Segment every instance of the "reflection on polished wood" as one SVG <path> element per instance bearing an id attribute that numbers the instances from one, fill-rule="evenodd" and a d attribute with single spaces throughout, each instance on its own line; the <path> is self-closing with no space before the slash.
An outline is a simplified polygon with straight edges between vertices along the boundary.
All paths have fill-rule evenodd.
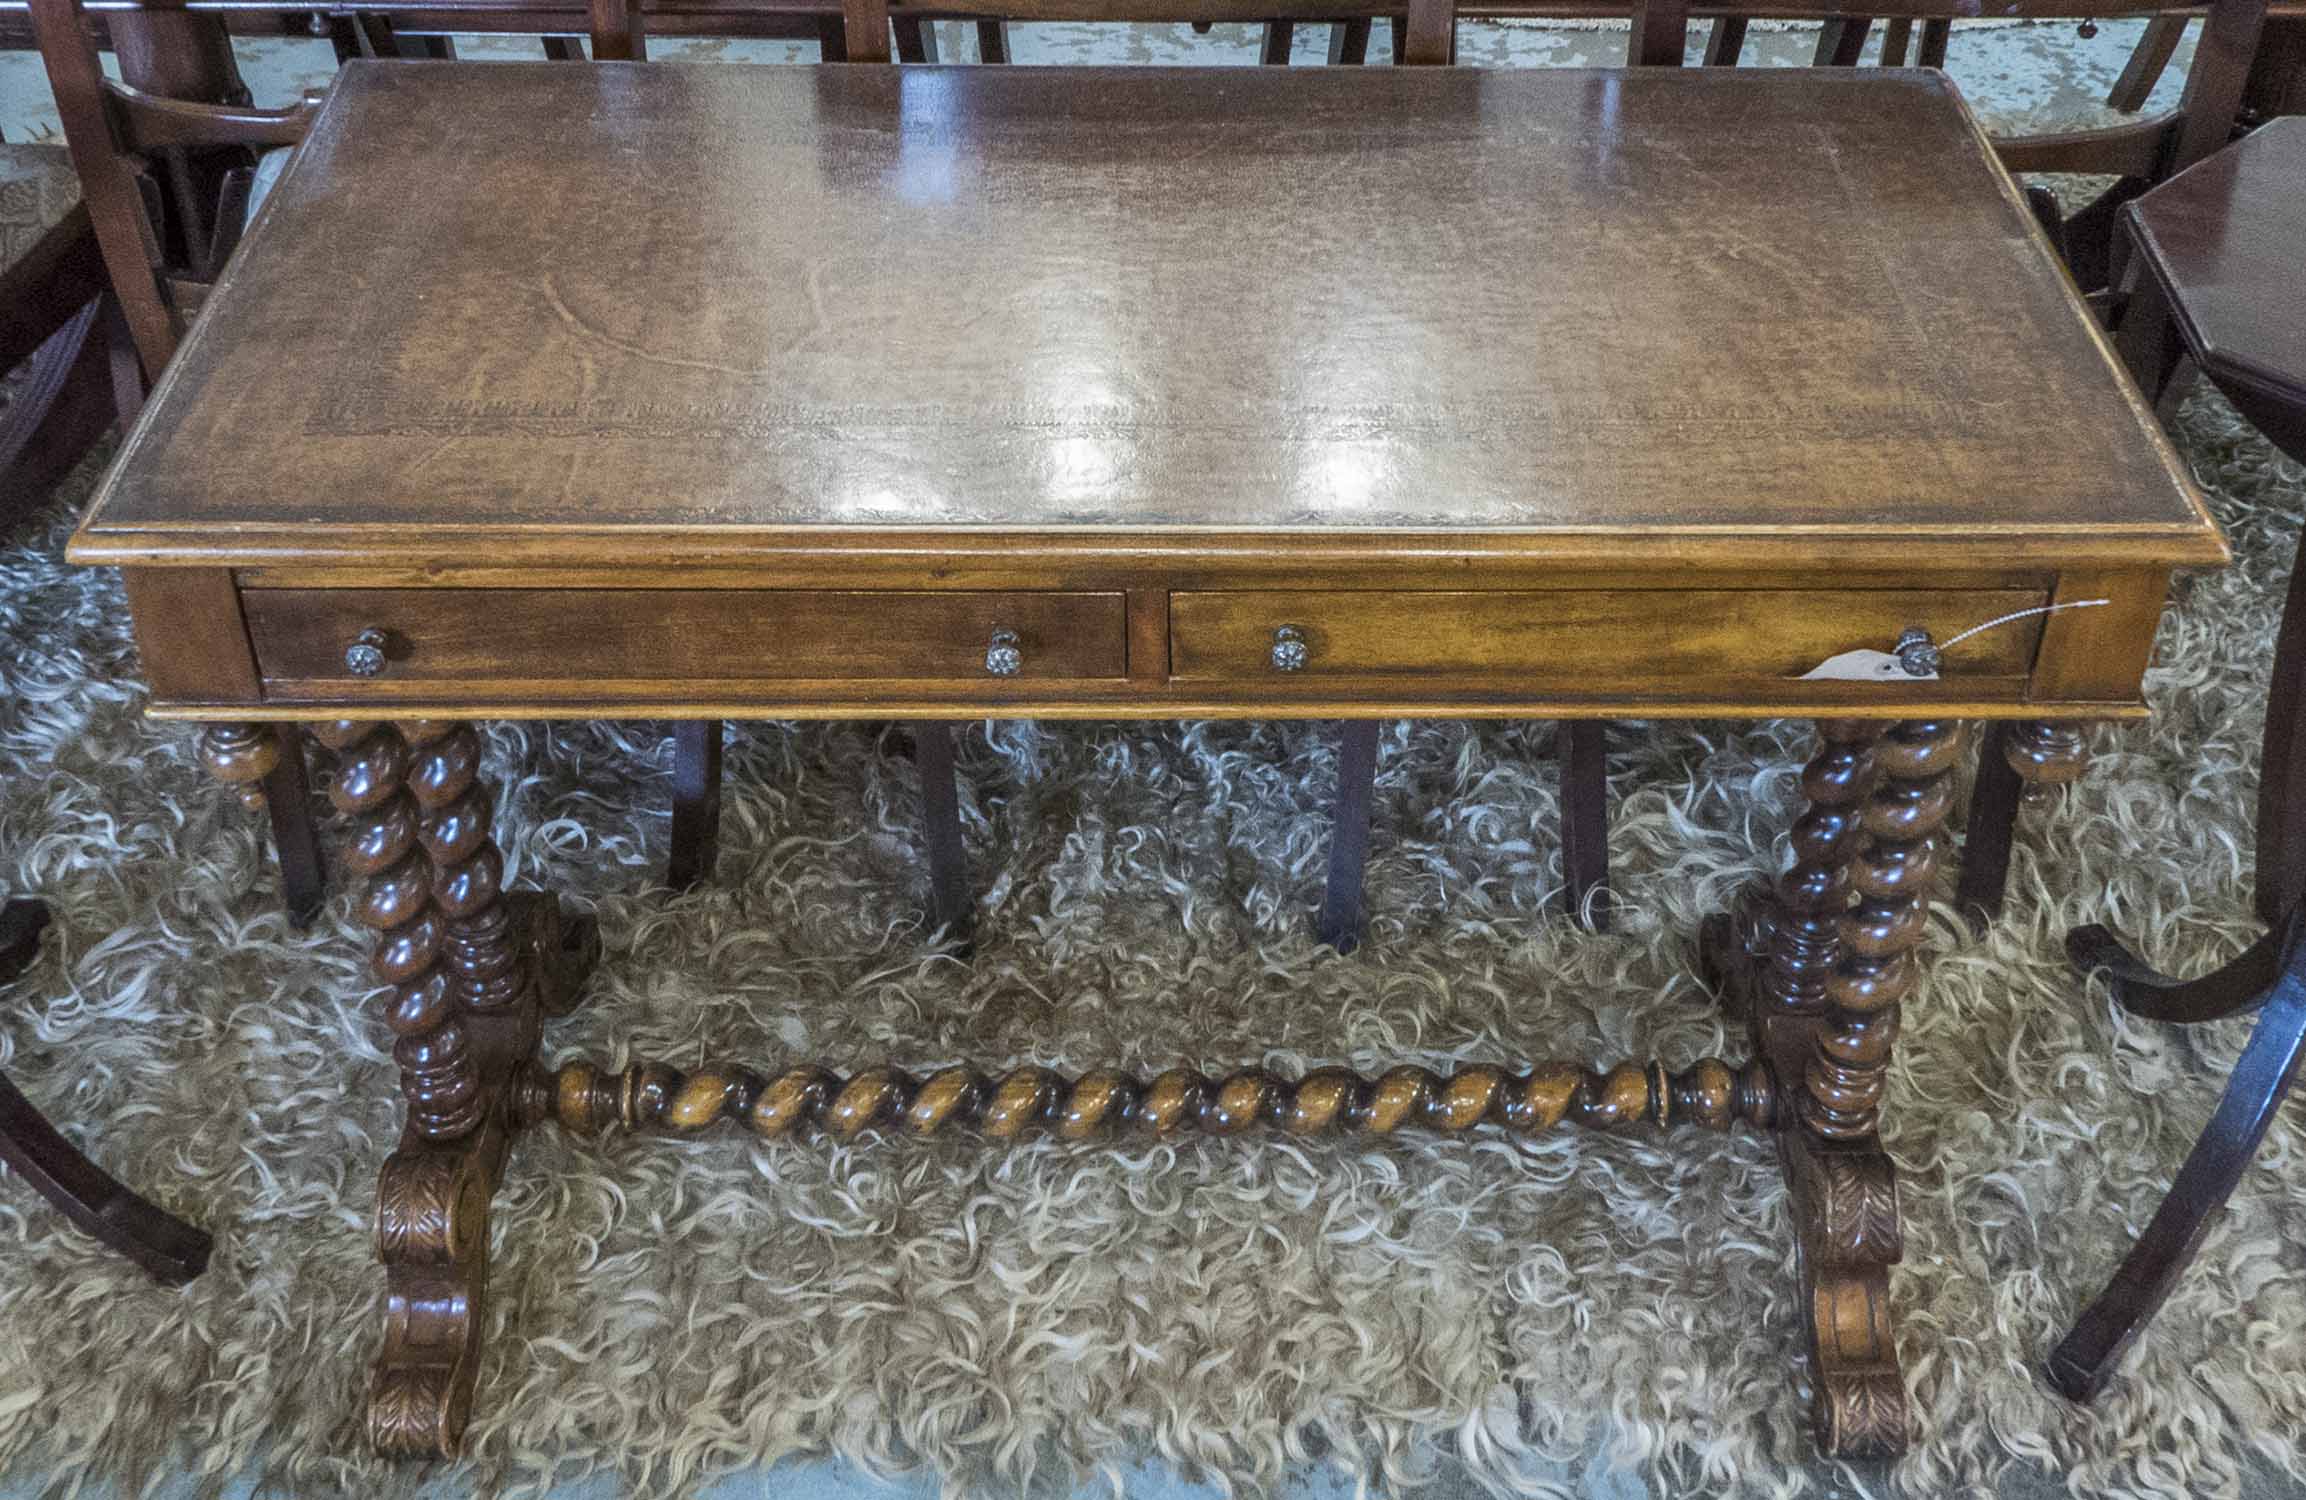
<path id="1" fill-rule="evenodd" d="M 2025 721 L 2048 766 L 2064 721 L 2133 717 L 2171 570 L 2225 559 L 2225 546 L 1969 117 L 1942 78 L 1893 72 L 1306 70 L 351 65 L 82 529 L 73 557 L 124 566 L 157 713 L 235 725 L 317 720 L 338 772 L 410 1119 L 380 1192 L 390 1298 L 370 1431 L 393 1454 L 454 1450 L 479 1369 L 489 1198 L 522 1123 L 989 1128 L 1623 1124 L 1641 1118 L 1772 1129 L 1793 1188 L 1820 1442 L 1843 1457 L 1894 1453 L 1906 1434 L 1885 1270 L 1899 1255 L 1894 1176 L 1878 1143 L 1900 1010 L 1909 1002 L 1964 717 Z M 542 1016 L 573 1001 L 591 941 L 544 896 L 503 892 L 473 716 L 913 720 L 941 920 L 962 927 L 961 849 L 944 722 L 995 715 L 1304 717 L 1343 721 L 1327 940 L 1355 942 L 1378 720 L 1399 715 L 1636 719 L 1801 715 L 1825 722 L 1787 875 L 1706 933 L 1708 968 L 1753 1019 L 1753 1062 L 1590 1071 L 1556 1062 L 1355 1075 L 944 1073 L 538 1068 Z M 2079 599 L 2104 605 L 2019 618 L 1947 647 L 1939 677 L 1807 681 L 1826 657 Z M 1572 900 L 1600 919 L 1599 735 L 1569 730 Z M 214 741 L 218 772 L 249 786 L 269 742 L 247 727 Z M 711 810 L 691 785 L 681 826 L 703 839 Z M 1377 311 L 1338 299 L 1342 285 L 1384 285 Z"/>
<path id="2" fill-rule="evenodd" d="M 266 540 L 366 550 L 357 528 L 389 521 L 456 562 L 481 540 L 627 564 L 635 527 L 689 525 L 724 559 L 776 528 L 833 527 L 828 549 L 919 529 L 1022 530 L 1212 526 L 1259 531 L 1510 528 L 1523 547 L 1568 547 L 1592 527 L 1735 536 L 1799 525 L 2006 564 L 1982 535 L 2058 536 L 2071 555 L 2214 554 L 2203 517 L 2083 321 L 1947 82 L 1918 72 L 1269 70 L 1252 90 L 1213 70 L 453 65 L 418 68 L 348 64 L 298 166 L 286 174 L 157 420 L 114 473 L 79 555 L 256 553 Z M 1335 287 L 1386 285 L 1389 316 L 1370 319 Z M 438 120 L 462 120 L 454 173 L 435 170 Z M 241 482 L 292 460 L 305 478 L 292 494 Z M 344 267 L 395 295 L 346 298 Z M 2043 430 L 2092 433 L 2094 443 L 2041 443 Z M 395 203 L 401 223 L 377 235 L 377 203 Z M 1498 265 L 1546 265 L 1542 278 L 1495 275 Z"/>

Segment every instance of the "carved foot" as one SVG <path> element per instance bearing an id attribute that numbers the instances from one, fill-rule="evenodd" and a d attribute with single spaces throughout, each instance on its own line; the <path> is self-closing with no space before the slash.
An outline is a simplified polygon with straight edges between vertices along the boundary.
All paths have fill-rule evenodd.
<path id="1" fill-rule="evenodd" d="M 460 1141 L 438 1144 L 411 1132 L 385 1164 L 378 1188 L 377 1250 L 388 1276 L 385 1341 L 373 1369 L 368 1421 L 371 1444 L 384 1457 L 420 1458 L 458 1454 L 469 1418 L 485 1320 L 490 1204 L 506 1157 L 506 1128 L 494 1119 Z"/>
<path id="2" fill-rule="evenodd" d="M 482 1080 L 481 1125 L 465 1137 L 445 1142 L 430 1140 L 413 1123 L 383 1169 L 379 1184 L 377 1245 L 388 1283 L 385 1342 L 373 1369 L 369 1422 L 371 1442 L 389 1457 L 455 1456 L 469 1417 L 484 1328 L 490 1203 L 503 1174 L 511 1134 L 520 1124 L 514 1105 L 518 1084 L 535 1057 L 536 1014 L 519 1009 L 509 1014 L 476 1013 L 465 1021 Z M 573 1009 L 599 951 L 592 919 L 566 916 L 550 893 L 505 892 L 510 947 L 538 1010 L 557 1015 Z"/>
<path id="3" fill-rule="evenodd" d="M 484 1317 L 489 1206 L 516 1123 L 512 1100 L 535 1055 L 543 1015 L 572 1009 L 598 949 L 591 922 L 565 918 L 551 895 L 502 890 L 503 860 L 490 832 L 494 799 L 480 774 L 482 743 L 468 724 L 411 720 L 392 723 L 342 721 L 316 727 L 314 735 L 341 755 L 330 797 L 352 824 L 344 862 L 368 882 L 356 914 L 377 935 L 371 970 L 387 986 L 385 1012 L 409 1110 L 402 1140 L 380 1177 L 377 1244 L 389 1280 L 385 1341 L 375 1367 L 369 1418 L 372 1443 L 387 1456 L 453 1456 L 461 1442 L 470 1408 Z"/>
<path id="4" fill-rule="evenodd" d="M 1813 1390 L 1813 1427 L 1821 1452 L 1840 1459 L 1884 1459 L 1902 1453 L 1907 1441 L 1907 1409 L 1888 1297 L 1888 1270 L 1902 1251 L 1894 1172 L 1876 1134 L 1900 1009 L 1918 982 L 1917 954 L 1950 797 L 1947 779 L 1962 750 L 1961 727 L 1948 721 L 1916 721 L 1885 727 L 1849 721 L 1822 723 L 1824 744 L 1802 774 L 1807 807 L 1793 828 L 1793 860 L 1771 896 L 1747 904 L 1764 918 L 1743 935 L 1717 921 L 1708 934 L 1709 961 L 1749 1002 L 1758 1051 L 1786 1086 L 1778 1138 L 1795 1216 Z"/>
<path id="5" fill-rule="evenodd" d="M 1909 1438 L 1906 1395 L 1895 1347 L 1886 1273 L 1902 1252 L 1894 1170 L 1887 1156 L 1870 1143 L 1818 1142 L 1800 1129 L 1781 1132 L 1781 1155 L 1793 1197 L 1811 1379 L 1813 1432 L 1823 1455 L 1850 1460 L 1887 1459 L 1903 1451 Z"/>

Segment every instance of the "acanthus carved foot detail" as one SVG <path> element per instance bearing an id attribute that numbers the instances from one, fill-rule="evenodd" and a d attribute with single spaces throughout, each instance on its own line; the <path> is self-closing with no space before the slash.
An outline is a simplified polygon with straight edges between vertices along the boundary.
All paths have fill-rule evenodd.
<path id="1" fill-rule="evenodd" d="M 1907 1444 L 1907 1407 L 1888 1293 L 1888 1268 L 1901 1257 L 1902 1243 L 1894 1171 L 1887 1156 L 1869 1143 L 1817 1142 L 1797 1126 L 1780 1134 L 1781 1154 L 1793 1199 L 1810 1363 L 1813 1430 L 1821 1452 L 1844 1459 L 1883 1459 L 1901 1454 Z"/>
<path id="2" fill-rule="evenodd" d="M 1796 1220 L 1817 1441 L 1828 1456 L 1871 1459 L 1895 1456 L 1907 1443 L 1907 1408 L 1888 1297 L 1888 1269 L 1902 1253 L 1894 1172 L 1876 1134 L 1900 1008 L 1917 983 L 1917 957 L 1963 737 L 1958 722 L 1918 721 L 1888 726 L 1829 720 L 1820 726 L 1824 745 L 1802 773 L 1806 807 L 1792 831 L 1793 859 L 1773 890 L 1750 894 L 1734 918 L 1714 918 L 1701 932 L 1701 965 L 1718 994 L 1749 1012 L 1759 1054 L 1786 1085 L 1778 1138 Z"/>
<path id="3" fill-rule="evenodd" d="M 369 1415 L 371 1442 L 391 1456 L 454 1455 L 461 1443 L 472 1401 L 485 1313 L 489 1208 L 517 1122 L 512 1104 L 517 1082 L 535 1054 L 542 1016 L 571 1009 L 596 949 L 589 921 L 564 919 L 551 896 L 502 890 L 503 859 L 489 832 L 493 801 L 480 777 L 481 741 L 470 725 L 434 721 L 342 722 L 317 726 L 313 735 L 341 755 L 330 799 L 353 822 L 343 862 L 368 882 L 355 914 L 377 934 L 372 967 L 386 989 L 386 1014 L 409 1112 L 402 1140 L 380 1175 L 376 1246 L 387 1273 L 386 1337 L 374 1369 Z"/>
<path id="4" fill-rule="evenodd" d="M 485 1314 L 490 1204 L 507 1149 L 505 1126 L 493 1118 L 462 1141 L 446 1144 L 412 1139 L 386 1161 L 379 1183 L 376 1243 L 388 1282 L 385 1339 L 373 1370 L 368 1419 L 371 1446 L 387 1457 L 428 1457 L 455 1454 L 469 1420 Z"/>

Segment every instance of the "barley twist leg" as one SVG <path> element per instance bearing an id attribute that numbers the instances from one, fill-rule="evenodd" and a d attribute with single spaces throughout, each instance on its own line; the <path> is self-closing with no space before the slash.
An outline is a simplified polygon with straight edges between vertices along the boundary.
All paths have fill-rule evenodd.
<path id="1" fill-rule="evenodd" d="M 1800 774 L 1805 806 L 1791 833 L 1792 861 L 1772 885 L 1748 887 L 1730 914 L 1708 920 L 1700 934 L 1700 969 L 1726 1007 L 1755 1019 L 1816 1016 L 1824 1010 L 1828 978 L 1839 954 L 1841 913 L 1848 903 L 1847 865 L 1861 835 L 1857 809 L 1875 774 L 1873 746 L 1883 727 L 1862 721 L 1833 720 L 1820 724 L 1824 744 Z"/>
<path id="2" fill-rule="evenodd" d="M 489 1209 L 515 1122 L 508 1104 L 517 1076 L 534 1054 L 543 1013 L 567 1009 L 593 953 L 590 925 L 564 922 L 550 897 L 502 890 L 503 859 L 489 832 L 493 802 L 480 774 L 481 742 L 471 726 L 440 721 L 342 722 L 320 726 L 314 734 L 340 755 L 331 799 L 353 824 L 344 863 L 367 883 L 356 916 L 377 935 L 371 968 L 386 988 L 386 1013 L 409 1115 L 402 1139 L 380 1174 L 376 1241 L 388 1282 L 385 1340 L 373 1372 L 368 1425 L 373 1446 L 390 1456 L 454 1455 L 468 1421 L 485 1317 Z"/>
<path id="3" fill-rule="evenodd" d="M 1876 1134 L 1900 1006 L 1916 987 L 1916 961 L 1963 735 L 1954 721 L 1917 721 L 1897 725 L 1867 741 L 1862 771 L 1826 779 L 1834 796 L 1823 818 L 1815 801 L 1795 839 L 1797 879 L 1785 883 L 1788 905 L 1814 895 L 1807 917 L 1831 925 L 1831 937 L 1811 926 L 1774 949 L 1770 971 L 1778 1010 L 1757 1020 L 1765 1052 L 1787 1079 L 1800 1078 L 1778 1133 L 1800 1236 L 1800 1267 L 1807 1303 L 1814 1428 L 1822 1451 L 1844 1458 L 1887 1458 L 1904 1450 L 1908 1425 L 1905 1390 L 1896 1355 L 1886 1273 L 1902 1252 L 1894 1172 Z M 1826 726 L 1828 750 L 1812 768 L 1856 741 L 1846 726 Z"/>

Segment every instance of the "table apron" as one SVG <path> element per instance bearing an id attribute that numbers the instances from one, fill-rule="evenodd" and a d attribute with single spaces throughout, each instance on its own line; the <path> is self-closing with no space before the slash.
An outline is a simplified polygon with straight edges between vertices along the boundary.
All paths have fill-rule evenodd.
<path id="1" fill-rule="evenodd" d="M 1685 588 L 1281 587 L 1192 576 L 1193 587 L 1161 587 L 1127 573 L 1066 588 L 658 588 L 261 586 L 221 569 L 128 569 L 128 592 L 158 715 L 189 718 L 462 717 L 932 718 L 1443 717 L 2134 717 L 2166 581 L 2159 572 L 2071 573 L 1985 584 L 1882 586 L 1831 579 L 1740 588 L 1735 577 L 1695 575 Z M 1844 651 L 1889 649 L 1911 627 L 1942 644 L 1999 619 L 1947 648 L 1941 678 L 1866 682 L 1808 681 L 1803 674 Z"/>

